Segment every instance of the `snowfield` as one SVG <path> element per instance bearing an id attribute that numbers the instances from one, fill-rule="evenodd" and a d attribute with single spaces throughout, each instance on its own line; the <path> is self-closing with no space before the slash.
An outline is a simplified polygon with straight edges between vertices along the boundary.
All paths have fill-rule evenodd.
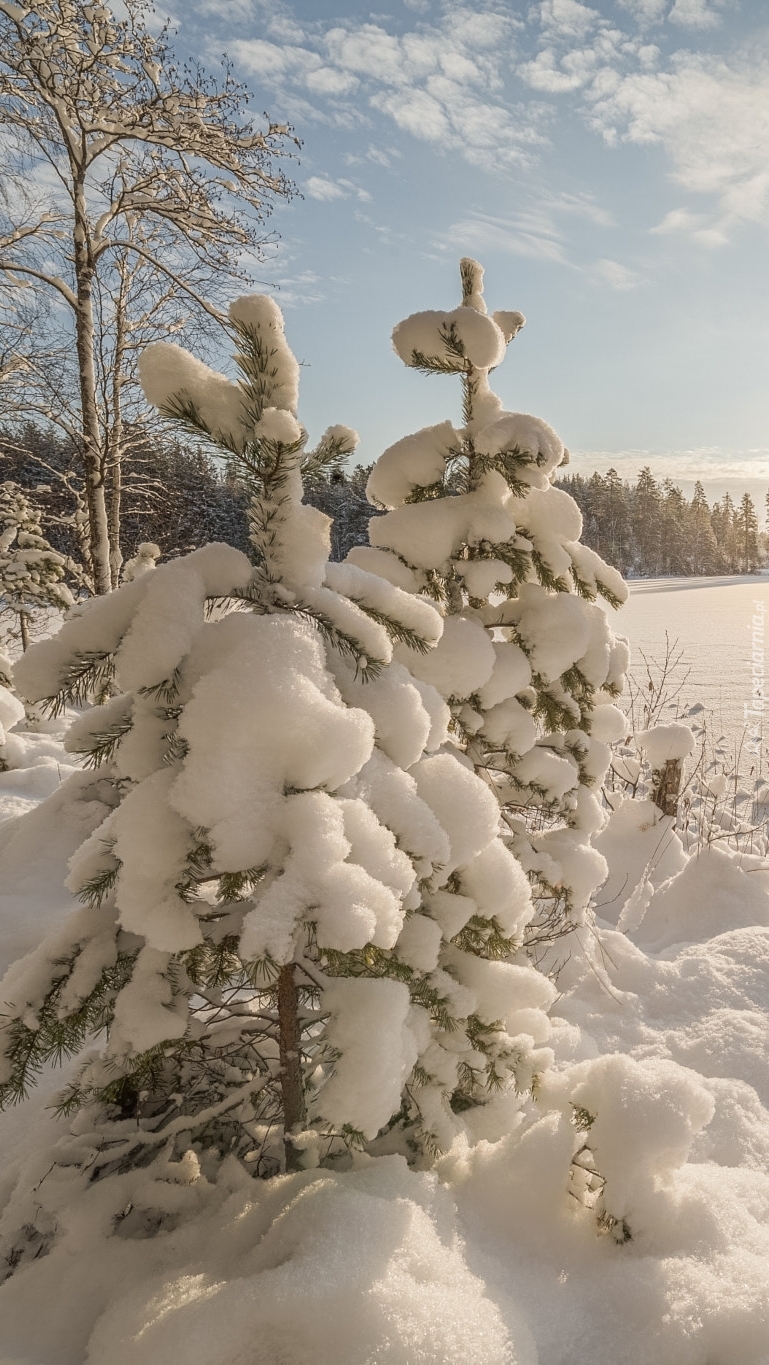
<path id="1" fill-rule="evenodd" d="M 547 1075 L 536 1122 L 521 1126 L 520 1114 L 487 1105 L 475 1135 L 458 1140 L 433 1171 L 410 1169 L 400 1155 L 354 1158 L 346 1171 L 307 1171 L 266 1182 L 252 1179 L 234 1159 L 211 1184 L 192 1157 L 86 1185 L 75 1167 L 50 1170 L 50 1143 L 68 1127 L 46 1110 L 62 1074 L 48 1076 L 26 1104 L 0 1116 L 3 1202 L 14 1216 L 13 1186 L 48 1187 L 46 1208 L 55 1207 L 62 1231 L 51 1253 L 20 1265 L 0 1290 L 1 1365 L 165 1365 L 172 1358 L 203 1365 L 589 1365 L 767 1365 L 769 1345 L 769 871 L 716 845 L 688 859 L 676 834 L 648 802 L 627 803 L 597 841 L 611 867 L 598 922 L 559 973 L 560 996 L 552 1010 L 556 1065 Z M 63 885 L 68 857 L 103 815 L 96 776 L 76 771 L 57 734 L 31 734 L 15 726 L 17 768 L 0 775 L 0 894 L 4 964 L 31 948 L 72 905 Z M 583 1171 L 573 1117 L 582 1109 L 597 1114 L 590 1141 L 616 1224 L 601 1231 L 590 1209 L 591 1160 Z M 652 874 L 635 906 L 620 886 L 634 860 Z M 61 800 L 65 779 L 78 787 L 75 803 Z"/>

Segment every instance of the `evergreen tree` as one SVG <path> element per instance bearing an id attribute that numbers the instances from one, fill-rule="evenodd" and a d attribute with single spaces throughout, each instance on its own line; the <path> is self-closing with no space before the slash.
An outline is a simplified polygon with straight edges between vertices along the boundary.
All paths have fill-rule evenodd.
<path id="1" fill-rule="evenodd" d="M 703 575 L 717 573 L 721 567 L 721 559 L 710 512 L 702 483 L 697 480 L 689 510 L 688 522 L 691 559 L 691 573 Z"/>
<path id="2" fill-rule="evenodd" d="M 368 539 L 368 523 L 378 512 L 368 501 L 365 494 L 368 470 L 357 467 L 349 473 L 339 468 L 319 471 L 305 482 L 305 498 L 307 502 L 325 512 L 332 520 L 331 535 L 331 560 L 342 561 L 354 546 L 366 544 Z"/>
<path id="3" fill-rule="evenodd" d="M 20 1098 L 46 1060 L 79 1051 L 96 1032 L 102 1045 L 77 1074 L 61 1104 L 87 1109 L 59 1158 L 72 1165 L 89 1157 L 92 1175 L 146 1161 L 163 1147 L 215 1173 L 218 1156 L 229 1151 L 265 1174 L 373 1140 L 381 1128 L 402 1127 L 412 1150 L 445 1147 L 478 1104 L 530 1088 L 544 1059 L 532 1042 L 547 1039 L 551 983 L 516 956 L 533 909 L 526 875 L 497 836 L 499 807 L 484 782 L 446 745 L 449 710 L 437 691 L 393 660 L 393 640 L 415 658 L 439 639 L 443 622 L 435 606 L 354 565 L 329 563 L 329 519 L 301 502 L 302 477 L 337 467 L 354 446 L 354 432 L 334 426 L 311 453 L 295 415 L 298 369 L 273 300 L 250 296 L 231 306 L 241 379 L 235 385 L 174 345 L 157 344 L 145 357 L 142 374 L 149 399 L 232 457 L 250 491 L 251 556 L 217 543 L 144 573 L 110 595 L 94 599 L 53 639 L 32 648 L 17 671 L 24 694 L 52 706 L 102 696 L 70 728 L 66 745 L 99 769 L 113 809 L 72 860 L 69 885 L 83 907 L 3 982 L 2 1100 Z"/>
<path id="4" fill-rule="evenodd" d="M 753 501 L 749 493 L 745 492 L 741 500 L 739 509 L 735 515 L 735 528 L 738 546 L 738 560 L 742 573 L 753 573 L 758 566 L 759 557 L 758 540 L 758 522 Z"/>
<path id="5" fill-rule="evenodd" d="M 723 561 L 725 572 L 733 573 L 737 571 L 738 555 L 737 535 L 735 521 L 735 510 L 732 498 L 727 491 L 720 503 L 714 505 L 712 517 L 712 523 L 717 545 Z"/>
<path id="6" fill-rule="evenodd" d="M 64 581 L 67 566 L 65 558 L 53 550 L 43 534 L 40 514 L 16 484 L 6 481 L 0 485 L 0 609 L 11 612 L 17 620 L 23 649 L 28 647 L 31 616 L 36 609 L 51 607 L 64 612 L 75 600 Z"/>
<path id="7" fill-rule="evenodd" d="M 641 576 L 653 576 L 660 571 L 661 514 L 661 491 L 648 466 L 644 467 L 639 474 L 633 497 L 633 531 L 637 554 L 637 570 Z"/>
<path id="8" fill-rule="evenodd" d="M 504 412 L 487 378 L 524 322 L 519 313 L 487 313 L 482 293 L 482 268 L 473 260 L 461 261 L 462 305 L 453 311 L 416 313 L 394 328 L 393 345 L 403 362 L 424 373 L 458 376 L 462 387 L 463 426 L 446 421 L 400 440 L 377 460 L 368 485 L 369 498 L 389 510 L 370 525 L 371 547 L 352 550 L 350 560 L 436 602 L 445 618 L 442 638 L 435 650 L 421 658 L 402 644 L 395 653 L 418 676 L 437 687 L 451 708 L 454 741 L 489 785 L 501 807 L 510 841 L 542 892 L 537 921 L 530 927 L 529 942 L 544 944 L 580 923 L 591 893 L 604 874 L 589 838 L 604 820 L 594 789 L 608 766 L 609 751 L 603 741 L 624 725 L 610 699 L 621 691 L 627 644 L 614 641 L 596 595 L 617 606 L 627 595 L 621 576 L 580 541 L 582 522 L 577 504 L 552 481 L 565 456 L 563 444 L 547 424 L 526 414 Z"/>
<path id="9" fill-rule="evenodd" d="M 659 559 L 654 572 L 666 575 L 681 575 L 691 571 L 692 551 L 687 514 L 688 508 L 682 492 L 667 478 L 662 487 L 660 514 Z"/>

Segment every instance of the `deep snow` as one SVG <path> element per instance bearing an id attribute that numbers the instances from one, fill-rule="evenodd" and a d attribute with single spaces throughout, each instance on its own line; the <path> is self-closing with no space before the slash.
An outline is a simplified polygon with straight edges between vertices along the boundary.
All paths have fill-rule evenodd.
<path id="1" fill-rule="evenodd" d="M 674 831 L 646 802 L 626 803 L 598 841 L 611 869 L 599 923 L 562 969 L 554 1008 L 557 1066 L 545 1079 L 538 1122 L 518 1132 L 519 1117 L 488 1105 L 472 1145 L 464 1138 L 430 1171 L 409 1170 L 401 1156 L 357 1159 L 347 1172 L 309 1171 L 260 1183 L 232 1164 L 210 1185 L 192 1158 L 90 1184 L 66 1167 L 51 1172 L 46 1149 L 66 1125 L 51 1120 L 44 1107 L 61 1077 L 47 1077 L 27 1106 L 0 1116 L 4 1201 L 21 1169 L 25 1188 L 47 1180 L 46 1208 L 58 1208 L 61 1233 L 52 1253 L 22 1265 L 0 1290 L 1 1365 L 164 1365 L 178 1355 L 189 1365 L 469 1365 L 768 1365 L 769 1353 L 769 871 L 718 847 L 688 860 Z M 78 800 L 65 818 L 59 784 L 74 771 L 56 737 L 16 729 L 18 768 L 0 775 L 0 882 L 5 960 L 30 947 L 68 908 L 63 883 L 68 857 L 103 813 L 94 775 L 77 774 Z M 617 1219 L 614 1234 L 600 1231 L 591 1210 L 590 1174 L 575 1151 L 574 1105 L 598 1114 L 590 1136 L 607 1206 Z M 653 851 L 658 849 L 641 903 L 626 905 Z M 615 1240 L 625 1218 L 632 1240 Z"/>

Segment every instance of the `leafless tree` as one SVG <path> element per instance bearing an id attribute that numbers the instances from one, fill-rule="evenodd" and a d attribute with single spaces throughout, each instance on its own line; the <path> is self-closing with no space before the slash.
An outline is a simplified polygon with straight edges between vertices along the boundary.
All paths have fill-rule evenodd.
<path id="1" fill-rule="evenodd" d="M 0 0 L 0 133 L 5 192 L 0 208 L 0 277 L 3 305 L 21 327 L 28 298 L 48 300 L 47 327 L 36 328 L 3 364 L 20 412 L 56 422 L 78 445 L 87 518 L 86 567 L 96 592 L 109 592 L 118 576 L 122 446 L 126 431 L 126 383 L 130 383 L 133 355 L 159 331 L 184 329 L 192 319 L 220 321 L 212 285 L 248 275 L 249 265 L 263 258 L 266 217 L 275 199 L 290 195 L 292 187 L 279 163 L 297 143 L 288 127 L 267 121 L 260 129 L 248 115 L 246 91 L 234 81 L 226 63 L 218 82 L 195 66 L 177 67 L 171 56 L 168 30 L 150 34 L 144 0 L 123 0 L 128 17 L 119 21 L 105 5 L 39 0 L 33 7 Z"/>

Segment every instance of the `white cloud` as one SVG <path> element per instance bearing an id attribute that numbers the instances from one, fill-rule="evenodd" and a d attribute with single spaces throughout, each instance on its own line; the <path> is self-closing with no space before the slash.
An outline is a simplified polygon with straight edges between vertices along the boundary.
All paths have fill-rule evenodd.
<path id="1" fill-rule="evenodd" d="M 769 210 L 769 64 L 745 59 L 730 66 L 722 60 L 682 52 L 665 72 L 631 74 L 617 81 L 612 89 L 593 100 L 592 123 L 609 139 L 663 145 L 670 159 L 674 179 L 690 192 L 716 200 L 716 220 L 708 230 L 712 244 L 725 239 L 732 227 L 740 221 L 765 221 Z M 673 217 L 665 230 L 677 224 Z"/>
<path id="2" fill-rule="evenodd" d="M 670 21 L 681 26 L 696 29 L 704 29 L 716 27 L 722 22 L 720 16 L 711 5 L 711 0 L 675 0 L 669 15 Z M 712 0 L 718 9 L 724 8 L 724 0 Z"/>
<path id="3" fill-rule="evenodd" d="M 327 202 L 337 199 L 347 197 L 347 192 L 340 184 L 322 176 L 312 176 L 305 182 L 304 191 L 309 197 L 317 200 Z"/>
<path id="4" fill-rule="evenodd" d="M 348 94 L 357 89 L 360 81 L 351 73 L 342 71 L 326 66 L 322 66 L 307 72 L 305 80 L 306 87 L 311 93 L 331 96 Z"/>
<path id="5" fill-rule="evenodd" d="M 569 37 L 582 40 L 601 20 L 601 13 L 575 0 L 542 0 L 538 8 L 540 21 L 543 31 L 563 37 Z"/>
<path id="6" fill-rule="evenodd" d="M 747 488 L 762 497 L 769 477 L 769 447 L 747 450 L 717 447 L 702 447 L 695 449 L 667 449 L 663 452 L 644 449 L 608 451 L 571 450 L 571 472 L 582 473 L 596 471 L 603 474 L 613 467 L 623 479 L 634 481 L 642 467 L 648 466 L 656 479 L 671 478 L 674 484 L 692 487 L 695 481 L 702 482 L 711 502 L 722 495 L 727 486 L 733 495 L 736 488 Z"/>
<path id="7" fill-rule="evenodd" d="M 664 17 L 667 0 L 618 0 L 619 7 L 628 12 L 642 23 L 652 23 L 661 21 Z"/>
<path id="8" fill-rule="evenodd" d="M 478 214 L 452 224 L 442 238 L 454 248 L 467 252 L 494 250 L 528 258 L 548 260 L 554 263 L 569 264 L 560 235 L 548 222 L 545 217 L 535 214 L 512 215 L 509 219 Z"/>
<path id="9" fill-rule="evenodd" d="M 605 258 L 596 261 L 592 269 L 593 274 L 599 281 L 608 285 L 613 289 L 620 292 L 624 292 L 636 289 L 644 282 L 638 273 L 616 261 Z"/>
<path id="10" fill-rule="evenodd" d="M 373 96 L 371 101 L 374 107 L 389 114 L 399 127 L 422 140 L 446 144 L 450 130 L 450 124 L 440 103 L 423 90 L 412 89 L 393 93 L 378 93 Z"/>
<path id="11" fill-rule="evenodd" d="M 364 202 L 371 202 L 371 196 L 369 192 L 359 187 L 353 182 L 347 179 L 333 180 L 326 176 L 310 176 L 304 184 L 303 189 L 306 195 L 319 201 L 328 202 L 353 196 Z"/>
<path id="12" fill-rule="evenodd" d="M 296 121 L 347 122 L 348 127 L 365 120 L 366 107 L 386 116 L 402 131 L 418 139 L 464 155 L 490 169 L 530 163 L 534 146 L 542 145 L 542 109 L 513 103 L 505 98 L 505 85 L 516 62 L 515 37 L 524 27 L 523 21 L 504 7 L 477 12 L 463 0 L 446 0 L 436 22 L 422 21 L 400 34 L 389 31 L 385 19 L 349 19 L 325 30 L 319 22 L 309 25 L 300 41 L 283 9 L 277 13 L 289 40 L 280 44 L 274 23 L 271 39 L 240 39 L 230 46 L 233 56 L 279 95 L 282 111 Z M 570 13 L 591 13 L 575 0 L 547 0 L 548 17 L 564 4 Z"/>
<path id="13" fill-rule="evenodd" d="M 686 209 L 675 209 L 668 212 L 660 223 L 650 229 L 651 234 L 670 235 L 678 233 L 689 233 L 695 230 L 705 221 L 701 214 L 696 214 Z"/>
<path id="14" fill-rule="evenodd" d="M 299 46 L 288 44 L 281 45 L 260 39 L 243 39 L 234 41 L 231 45 L 232 54 L 238 60 L 251 72 L 269 80 L 295 72 L 302 72 L 321 65 L 320 58 Z"/>
<path id="15" fill-rule="evenodd" d="M 249 20 L 253 18 L 256 12 L 256 5 L 253 0 L 207 0 L 207 8 L 210 14 L 217 14 L 232 20 Z"/>
<path id="16" fill-rule="evenodd" d="M 398 38 L 389 34 L 382 28 L 373 24 L 363 24 L 357 29 L 333 28 L 325 34 L 324 44 L 330 60 L 341 68 L 364 75 L 372 76 L 388 85 L 401 86 L 407 83 L 407 74 L 404 68 L 403 51 Z"/>
<path id="17" fill-rule="evenodd" d="M 738 222 L 769 219 L 769 68 L 757 60 L 726 60 L 684 49 L 667 57 L 628 21 L 624 34 L 614 22 L 624 12 L 644 26 L 669 18 L 679 26 L 711 25 L 730 0 L 616 0 L 610 18 L 582 0 L 539 0 L 527 11 L 528 26 L 505 0 L 491 0 L 480 13 L 464 0 L 445 0 L 413 16 L 404 7 L 405 29 L 400 32 L 386 17 L 346 18 L 327 28 L 317 19 L 301 30 L 280 0 L 272 11 L 265 0 L 255 0 L 270 23 L 271 38 L 239 39 L 231 47 L 232 55 L 275 93 L 276 113 L 305 128 L 312 122 L 347 128 L 375 128 L 378 114 L 403 133 L 443 152 L 458 153 L 476 166 L 496 175 L 512 167 L 530 168 L 545 145 L 556 103 L 583 114 L 608 143 L 660 144 L 665 151 L 672 176 L 687 193 L 712 199 L 704 219 L 689 226 L 702 246 L 715 246 L 727 240 Z M 521 81 L 529 89 L 522 100 Z"/>
<path id="18" fill-rule="evenodd" d="M 584 193 L 578 194 L 563 193 L 559 195 L 546 198 L 543 202 L 545 207 L 553 212 L 587 219 L 598 226 L 611 227 L 616 225 L 613 215 L 595 202 L 591 195 Z"/>
<path id="19" fill-rule="evenodd" d="M 399 149 L 391 147 L 384 149 L 370 144 L 366 152 L 366 159 L 375 164 L 388 168 L 392 166 L 393 160 L 399 159 L 403 156 Z"/>
<path id="20" fill-rule="evenodd" d="M 558 68 L 556 55 L 552 48 L 544 48 L 533 61 L 522 63 L 518 69 L 518 74 L 534 89 L 545 93 L 560 94 L 577 90 L 588 82 L 595 69 L 596 59 L 595 53 L 590 51 L 570 54 L 562 61 L 561 69 Z"/>

